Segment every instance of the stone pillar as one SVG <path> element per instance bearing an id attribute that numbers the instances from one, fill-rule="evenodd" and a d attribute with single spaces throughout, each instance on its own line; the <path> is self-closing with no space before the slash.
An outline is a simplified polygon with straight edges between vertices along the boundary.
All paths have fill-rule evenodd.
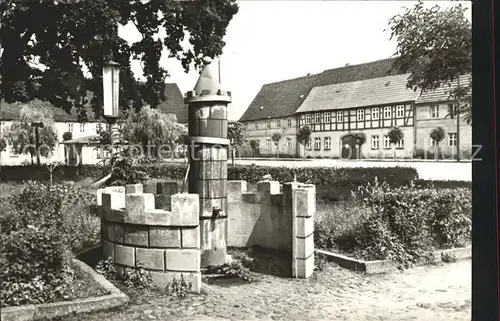
<path id="1" fill-rule="evenodd" d="M 210 58 L 204 58 L 205 65 L 193 90 L 186 94 L 185 102 L 188 106 L 188 131 L 190 142 L 188 149 L 190 169 L 188 176 L 188 188 L 190 194 L 198 194 L 200 203 L 200 214 L 201 268 L 221 265 L 227 262 L 227 212 L 228 208 L 227 201 L 227 148 L 229 144 L 227 137 L 227 106 L 231 101 L 231 92 L 221 91 L 217 73 L 214 69 Z"/>

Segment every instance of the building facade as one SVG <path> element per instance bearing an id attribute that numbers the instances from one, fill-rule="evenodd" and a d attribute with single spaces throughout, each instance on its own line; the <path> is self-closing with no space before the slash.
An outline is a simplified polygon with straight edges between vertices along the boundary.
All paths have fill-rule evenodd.
<path id="1" fill-rule="evenodd" d="M 432 158 L 437 149 L 437 143 L 430 140 L 430 132 L 437 127 L 443 127 L 446 137 L 439 145 L 441 152 L 448 153 L 451 159 L 456 153 L 456 144 L 460 144 L 460 149 L 464 157 L 470 156 L 471 146 L 471 126 L 460 120 L 458 128 L 456 117 L 449 117 L 453 104 L 450 100 L 448 92 L 454 85 L 444 87 L 425 93 L 406 88 L 408 74 L 404 74 L 392 68 L 392 58 L 378 61 L 328 70 L 320 74 L 298 78 L 282 82 L 264 85 L 240 120 L 247 130 L 248 140 L 255 140 L 260 142 L 259 152 L 261 156 L 275 156 L 277 151 L 269 147 L 274 147 L 271 138 L 274 132 L 283 132 L 283 139 L 280 146 L 280 154 L 292 157 L 335 158 L 367 158 L 371 159 L 386 158 Z M 312 130 L 310 142 L 304 146 L 298 142 L 296 136 L 299 128 L 307 124 Z M 393 126 L 401 129 L 403 137 L 399 142 L 391 144 L 388 133 Z M 272 114 L 281 116 L 275 118 L 264 111 L 266 107 L 273 107 Z M 280 111 L 280 106 L 295 99 L 295 108 L 290 103 Z M 360 135 L 364 137 L 364 143 L 359 144 Z M 303 82 L 308 77 L 310 82 Z"/>
<path id="2" fill-rule="evenodd" d="M 59 108 L 51 107 L 54 115 L 54 125 L 57 133 L 58 143 L 49 160 L 41 157 L 41 162 L 68 162 L 68 149 L 73 148 L 76 152 L 70 158 L 76 155 L 77 159 L 69 162 L 75 165 L 80 164 L 95 164 L 103 160 L 106 156 L 106 152 L 96 146 L 91 140 L 99 135 L 102 130 L 110 131 L 110 126 L 103 119 L 94 117 L 94 114 L 89 107 L 87 113 L 88 118 L 86 122 L 79 122 L 76 113 L 69 114 Z M 187 123 L 187 108 L 184 102 L 184 98 L 176 83 L 167 83 L 165 87 L 165 94 L 166 100 L 160 103 L 156 108 L 163 113 L 170 114 L 175 114 L 178 122 L 185 124 Z M 4 131 L 9 129 L 13 122 L 20 119 L 20 111 L 23 104 L 9 104 L 0 100 L 0 137 L 4 136 Z M 0 151 L 0 165 L 12 165 L 31 164 L 31 156 L 28 154 L 16 154 L 13 149 L 9 144 L 4 151 Z M 63 144 L 63 135 L 67 132 L 71 132 L 73 144 Z"/>

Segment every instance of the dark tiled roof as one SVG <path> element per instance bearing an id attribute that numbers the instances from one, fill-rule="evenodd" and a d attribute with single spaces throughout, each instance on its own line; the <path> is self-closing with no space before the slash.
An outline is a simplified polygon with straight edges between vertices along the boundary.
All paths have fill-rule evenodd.
<path id="1" fill-rule="evenodd" d="M 240 119 L 240 121 L 244 121 L 277 117 L 285 117 L 294 114 L 308 95 L 313 87 L 324 86 L 341 83 L 350 82 L 387 76 L 401 74 L 399 70 L 392 70 L 392 65 L 395 59 L 390 58 L 356 65 L 352 65 L 326 70 L 319 74 L 264 85 L 246 111 Z M 304 94 L 304 98 L 299 99 L 301 94 Z M 259 108 L 263 105 L 263 109 Z"/>
<path id="2" fill-rule="evenodd" d="M 306 97 L 313 86 L 318 76 L 319 75 L 311 75 L 298 78 L 272 83 L 263 85 L 258 93 L 239 121 L 245 121 L 278 117 L 283 117 L 292 115 Z"/>
<path id="3" fill-rule="evenodd" d="M 349 65 L 323 71 L 319 76 L 315 86 L 323 86 L 340 83 L 350 82 L 387 76 L 401 74 L 403 73 L 395 69 L 392 69 L 395 58 L 389 58 L 366 63 L 353 65 Z"/>
<path id="4" fill-rule="evenodd" d="M 16 120 L 20 118 L 20 112 L 25 103 L 14 103 L 10 104 L 2 100 L 0 103 L 0 120 L 8 121 L 12 120 Z M 66 113 L 63 109 L 55 107 L 49 103 L 44 103 L 38 100 L 35 100 L 34 103 L 38 105 L 42 104 L 46 106 L 51 109 L 54 115 L 54 121 L 59 122 L 78 122 L 78 116 L 73 109 L 71 114 Z M 87 108 L 87 112 L 88 122 L 97 122 L 102 120 L 95 118 L 94 114 L 90 108 Z"/>
<path id="5" fill-rule="evenodd" d="M 175 114 L 179 123 L 188 123 L 188 110 L 187 105 L 184 104 L 184 97 L 176 83 L 167 83 L 165 87 L 165 96 L 166 100 L 160 103 L 157 107 L 158 110 L 164 113 L 168 113 Z"/>
<path id="6" fill-rule="evenodd" d="M 295 113 L 300 113 L 324 110 L 339 109 L 381 105 L 399 103 L 413 101 L 417 98 L 417 93 L 406 87 L 408 74 L 397 75 L 336 84 L 318 87 L 314 87 L 308 96 Z"/>
<path id="7" fill-rule="evenodd" d="M 449 91 L 455 88 L 459 84 L 456 79 L 455 81 L 450 83 L 450 85 L 446 84 L 434 90 L 423 92 L 420 96 L 416 101 L 416 104 L 421 104 L 435 102 L 439 102 L 446 101 L 450 100 Z M 461 86 L 468 86 L 471 79 L 471 74 L 466 74 L 461 76 L 460 77 L 460 82 Z"/>

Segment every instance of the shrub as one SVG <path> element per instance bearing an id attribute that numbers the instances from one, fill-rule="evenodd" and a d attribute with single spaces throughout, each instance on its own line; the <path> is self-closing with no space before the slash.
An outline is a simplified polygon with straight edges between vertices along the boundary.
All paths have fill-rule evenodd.
<path id="1" fill-rule="evenodd" d="M 340 202 L 331 208 L 332 213 L 319 213 L 315 219 L 315 242 L 317 247 L 333 249 L 365 259 L 372 260 L 392 259 L 404 267 L 410 266 L 414 263 L 427 259 L 434 248 L 447 248 L 466 245 L 470 241 L 471 225 L 471 195 L 469 189 L 444 189 L 438 190 L 421 188 L 417 188 L 412 184 L 392 189 L 387 183 L 377 183 L 359 187 L 349 202 Z"/>
<path id="2" fill-rule="evenodd" d="M 97 263 L 95 270 L 102 275 L 107 279 L 113 281 L 119 281 L 120 285 L 128 289 L 142 291 L 147 291 L 152 288 L 153 284 L 152 278 L 149 271 L 145 270 L 141 262 L 137 262 L 136 268 L 126 268 L 121 271 L 117 270 L 111 258 L 107 258 L 106 260 L 102 260 Z"/>
<path id="3" fill-rule="evenodd" d="M 184 299 L 191 290 L 192 284 L 192 283 L 188 281 L 187 282 L 183 275 L 182 273 L 180 279 L 174 278 L 173 281 L 168 284 L 165 288 L 165 292 L 169 295 L 175 297 L 175 298 Z"/>
<path id="4" fill-rule="evenodd" d="M 234 260 L 233 262 L 225 264 L 220 266 L 212 267 L 209 269 L 210 273 L 221 274 L 228 278 L 235 277 L 241 279 L 248 282 L 251 282 L 250 274 L 250 270 L 244 266 L 242 262 L 238 260 Z"/>

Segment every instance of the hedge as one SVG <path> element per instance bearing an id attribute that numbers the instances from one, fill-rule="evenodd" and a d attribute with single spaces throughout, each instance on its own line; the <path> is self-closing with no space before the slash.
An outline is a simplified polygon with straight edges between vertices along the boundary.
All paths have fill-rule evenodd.
<path id="1" fill-rule="evenodd" d="M 314 167 L 304 167 L 296 169 L 296 177 L 297 181 L 319 185 L 327 185 L 334 184 L 342 186 L 351 186 L 374 181 L 376 176 L 380 181 L 385 181 L 389 184 L 399 186 L 418 178 L 418 174 L 415 169 L 406 167 L 348 168 Z M 289 167 L 251 166 L 228 166 L 228 180 L 245 180 L 250 183 L 255 183 L 262 179 L 264 175 L 270 174 L 274 180 L 278 180 L 282 183 L 293 181 L 293 172 Z M 0 180 L 5 181 L 25 181 L 29 180 L 44 181 L 49 180 L 49 171 L 45 166 L 26 165 L 24 166 L 2 166 L 0 170 Z M 79 167 L 67 166 L 62 166 L 55 169 L 53 176 L 54 181 L 69 180 L 77 180 L 89 177 L 97 179 L 105 175 L 105 169 L 98 165 L 84 165 Z M 139 169 L 144 171 L 152 178 L 166 178 L 174 180 L 181 180 L 185 177 L 186 164 L 156 164 L 152 165 L 135 165 Z"/>

